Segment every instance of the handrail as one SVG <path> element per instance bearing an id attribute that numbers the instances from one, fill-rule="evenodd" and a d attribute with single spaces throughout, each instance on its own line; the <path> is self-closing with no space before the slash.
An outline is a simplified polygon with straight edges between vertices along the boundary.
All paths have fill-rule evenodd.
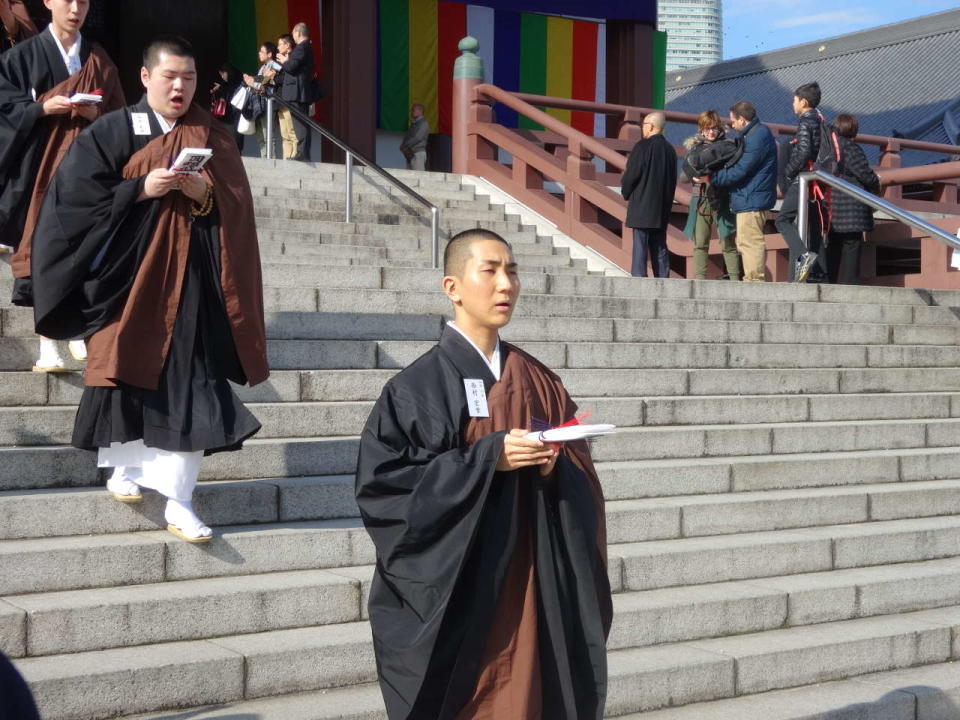
<path id="1" fill-rule="evenodd" d="M 440 257 L 439 248 L 439 208 L 363 154 L 353 148 L 301 111 L 279 97 L 271 96 L 267 98 L 267 136 L 269 141 L 273 139 L 273 102 L 278 103 L 305 124 L 313 131 L 318 133 L 346 153 L 345 174 L 345 191 L 346 197 L 345 222 L 352 222 L 352 181 L 353 159 L 358 160 L 407 195 L 431 211 L 432 265 L 433 269 L 438 269 Z M 268 142 L 268 159 L 273 157 L 273 143 Z"/>
<path id="2" fill-rule="evenodd" d="M 667 121 L 696 124 L 698 118 L 696 114 L 607 103 L 602 103 L 522 93 L 510 93 L 515 97 L 531 105 L 578 111 L 600 113 L 611 115 L 625 115 L 629 112 L 641 115 L 657 112 L 663 113 Z M 862 134 L 856 137 L 855 141 L 866 145 L 885 146 L 892 143 L 901 149 L 905 149 L 946 154 L 960 154 L 960 146 L 920 141 L 909 139 Z M 797 126 L 774 123 L 762 123 L 780 135 L 794 135 L 797 131 Z M 485 94 L 488 86 L 483 85 Z"/>
<path id="3" fill-rule="evenodd" d="M 821 170 L 802 172 L 799 177 L 799 189 L 797 226 L 803 244 L 807 246 L 809 230 L 808 225 L 808 206 L 809 182 L 816 180 L 848 194 L 872 208 L 886 212 L 897 220 L 955 249 L 960 249 L 960 239 L 913 214 L 847 181 Z"/>
<path id="4" fill-rule="evenodd" d="M 521 113 L 532 120 L 557 133 L 578 140 L 582 147 L 594 155 L 622 170 L 626 168 L 626 160 L 624 156 L 600 143 L 594 138 L 583 133 L 540 110 L 522 99 L 519 94 L 505 91 L 494 85 L 484 83 L 476 86 L 476 92 L 483 94 Z"/>

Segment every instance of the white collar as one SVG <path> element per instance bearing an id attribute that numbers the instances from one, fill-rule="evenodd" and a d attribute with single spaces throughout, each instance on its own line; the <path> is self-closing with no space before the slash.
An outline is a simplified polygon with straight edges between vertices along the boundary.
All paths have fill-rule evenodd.
<path id="1" fill-rule="evenodd" d="M 447 325 L 463 336 L 467 341 L 478 353 L 490 370 L 497 381 L 499 381 L 501 376 L 501 364 L 500 341 L 499 337 L 497 337 L 496 345 L 491 358 L 488 360 L 486 356 L 478 346 L 452 321 L 447 321 Z"/>
<path id="2" fill-rule="evenodd" d="M 177 121 L 175 121 L 171 124 L 159 113 L 151 108 L 157 120 L 160 127 L 164 134 L 166 134 L 173 130 L 177 123 Z"/>
<path id="3" fill-rule="evenodd" d="M 78 31 L 76 40 L 68 52 L 65 48 L 54 31 L 52 22 L 48 27 L 51 35 L 54 39 L 67 69 L 68 73 L 72 75 L 80 69 L 79 55 L 81 43 L 81 36 Z"/>

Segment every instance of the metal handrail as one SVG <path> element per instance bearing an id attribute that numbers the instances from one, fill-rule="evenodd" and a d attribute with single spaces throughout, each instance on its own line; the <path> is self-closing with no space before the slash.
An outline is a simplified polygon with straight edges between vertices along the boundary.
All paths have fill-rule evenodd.
<path id="1" fill-rule="evenodd" d="M 273 159 L 274 150 L 273 133 L 274 103 L 278 103 L 305 124 L 313 131 L 318 133 L 346 153 L 345 172 L 345 222 L 352 222 L 353 210 L 352 176 L 354 160 L 358 160 L 407 195 L 431 211 L 432 266 L 435 269 L 439 268 L 440 257 L 439 248 L 439 208 L 387 171 L 358 151 L 353 148 L 301 111 L 282 99 L 275 96 L 268 96 L 267 101 L 267 123 L 266 134 L 268 159 Z"/>
<path id="2" fill-rule="evenodd" d="M 802 172 L 799 177 L 799 189 L 797 227 L 804 246 L 808 246 L 808 207 L 809 185 L 812 181 L 821 182 L 854 197 L 861 202 L 875 209 L 887 213 L 900 222 L 909 226 L 956 249 L 960 249 L 960 239 L 913 214 L 845 180 L 821 170 Z"/>

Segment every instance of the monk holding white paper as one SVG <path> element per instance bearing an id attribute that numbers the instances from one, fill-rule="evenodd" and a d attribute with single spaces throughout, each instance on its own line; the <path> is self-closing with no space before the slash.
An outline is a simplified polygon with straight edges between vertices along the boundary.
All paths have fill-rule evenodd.
<path id="1" fill-rule="evenodd" d="M 368 606 L 381 685 L 389 720 L 600 720 L 606 696 L 605 642 L 612 615 L 606 560 L 604 500 L 585 440 L 553 445 L 526 437 L 533 429 L 560 426 L 576 416 L 576 407 L 556 375 L 527 353 L 499 339 L 499 331 L 511 320 L 521 288 L 511 247 L 496 233 L 477 229 L 455 235 L 445 250 L 443 288 L 454 307 L 455 320 L 444 329 L 437 345 L 387 383 L 362 433 L 355 491 L 363 520 L 376 547 L 377 563 Z"/>

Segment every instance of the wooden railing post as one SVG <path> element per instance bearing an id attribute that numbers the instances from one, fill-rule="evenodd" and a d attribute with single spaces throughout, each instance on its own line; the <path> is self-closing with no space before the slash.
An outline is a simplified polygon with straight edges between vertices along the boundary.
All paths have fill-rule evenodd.
<path id="1" fill-rule="evenodd" d="M 584 149 L 579 139 L 574 138 L 570 140 L 568 147 L 569 153 L 566 159 L 566 171 L 569 179 L 565 184 L 565 211 L 571 223 L 597 223 L 598 215 L 596 207 L 584 200 L 577 188 L 580 182 L 596 180 L 596 168 L 592 161 L 590 153 Z"/>
<path id="2" fill-rule="evenodd" d="M 469 173 L 469 161 L 470 147 L 467 130 L 471 117 L 471 105 L 474 101 L 474 88 L 484 81 L 483 59 L 477 53 L 480 44 L 475 38 L 468 36 L 461 40 L 458 46 L 462 54 L 455 60 L 453 77 L 452 138 L 452 168 L 455 173 Z"/>
<path id="3" fill-rule="evenodd" d="M 637 142 L 643 139 L 642 125 L 644 117 L 640 109 L 626 109 L 618 135 L 618 139 L 633 142 Z"/>
<path id="4" fill-rule="evenodd" d="M 881 150 L 880 163 L 880 168 L 900 168 L 902 165 L 902 159 L 899 153 L 901 149 L 900 144 L 894 140 L 889 140 Z M 883 197 L 888 200 L 898 200 L 902 199 L 902 186 L 898 185 L 892 185 L 884 188 L 883 193 Z"/>

